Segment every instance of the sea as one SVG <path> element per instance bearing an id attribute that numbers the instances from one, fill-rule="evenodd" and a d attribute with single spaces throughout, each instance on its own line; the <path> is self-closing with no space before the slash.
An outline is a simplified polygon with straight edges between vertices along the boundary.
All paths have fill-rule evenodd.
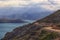
<path id="1" fill-rule="evenodd" d="M 29 22 L 25 23 L 0 23 L 0 39 L 4 37 L 7 32 L 10 32 L 17 27 L 29 24 L 30 23 L 34 22 L 35 21 L 27 20 Z"/>

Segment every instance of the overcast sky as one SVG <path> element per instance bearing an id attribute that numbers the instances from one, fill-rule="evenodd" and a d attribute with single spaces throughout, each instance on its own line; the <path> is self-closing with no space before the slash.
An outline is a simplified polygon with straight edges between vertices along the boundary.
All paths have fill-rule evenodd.
<path id="1" fill-rule="evenodd" d="M 60 0 L 0 0 L 0 7 L 21 7 L 30 6 L 33 5 L 31 6 L 35 5 L 38 5 L 40 7 L 52 10 L 60 9 Z"/>

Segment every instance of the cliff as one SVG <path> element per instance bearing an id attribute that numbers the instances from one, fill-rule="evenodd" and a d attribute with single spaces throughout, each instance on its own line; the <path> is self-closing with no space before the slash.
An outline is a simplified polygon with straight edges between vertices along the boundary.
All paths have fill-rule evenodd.
<path id="1" fill-rule="evenodd" d="M 27 25 L 23 25 L 25 26 L 15 28 L 12 32 L 7 32 L 5 36 L 3 36 L 5 37 L 0 40 L 60 40 L 60 17 L 59 19 L 60 15 L 60 10 L 57 11 L 50 15 L 40 20 L 38 20 L 35 22 Z"/>

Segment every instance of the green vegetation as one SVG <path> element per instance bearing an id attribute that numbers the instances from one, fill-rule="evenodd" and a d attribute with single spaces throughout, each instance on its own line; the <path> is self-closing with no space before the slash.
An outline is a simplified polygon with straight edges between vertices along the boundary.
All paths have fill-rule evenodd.
<path id="1" fill-rule="evenodd" d="M 39 40 L 51 40 L 56 38 L 57 36 L 57 34 L 53 32 L 50 33 L 45 31 L 42 31 L 41 35 L 39 36 Z"/>
<path id="2" fill-rule="evenodd" d="M 44 30 L 42 30 L 42 31 L 38 37 L 37 40 L 52 40 L 58 37 L 57 33 L 53 32 L 48 32 Z M 20 39 L 25 40 L 29 40 L 30 39 L 30 35 L 31 37 L 35 35 L 35 31 L 34 30 L 33 34 L 29 35 L 25 35 L 24 37 L 21 37 L 21 39 L 17 37 L 19 36 L 13 38 L 13 40 L 22 40 Z"/>

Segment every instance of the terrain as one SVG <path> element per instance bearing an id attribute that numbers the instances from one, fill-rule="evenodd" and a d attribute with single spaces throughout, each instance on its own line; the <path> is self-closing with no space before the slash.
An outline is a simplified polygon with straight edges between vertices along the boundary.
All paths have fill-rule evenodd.
<path id="1" fill-rule="evenodd" d="M 25 25 L 24 26 L 15 28 L 12 32 L 7 32 L 4 37 L 5 38 L 0 39 L 3 40 L 60 40 L 60 10 L 57 11 L 53 13 L 54 14 L 49 15 L 46 17 L 42 19 L 38 20 L 35 22 Z"/>
<path id="2" fill-rule="evenodd" d="M 28 7 L 30 6 L 26 7 L 6 7 L 2 8 L 4 7 L 0 8 L 0 18 L 5 18 L 12 19 L 10 18 L 14 19 L 12 18 L 19 19 L 30 20 L 34 20 L 45 17 L 46 16 L 52 13 L 53 12 L 55 12 L 41 7 L 39 7 L 35 5 L 35 6 Z M 46 13 L 46 14 L 45 15 L 45 13 Z M 43 16 L 43 14 L 44 14 L 44 15 Z"/>
<path id="3" fill-rule="evenodd" d="M 2 18 L 1 20 L 0 18 L 0 23 L 24 23 L 26 21 L 19 19 L 14 19 Z"/>

